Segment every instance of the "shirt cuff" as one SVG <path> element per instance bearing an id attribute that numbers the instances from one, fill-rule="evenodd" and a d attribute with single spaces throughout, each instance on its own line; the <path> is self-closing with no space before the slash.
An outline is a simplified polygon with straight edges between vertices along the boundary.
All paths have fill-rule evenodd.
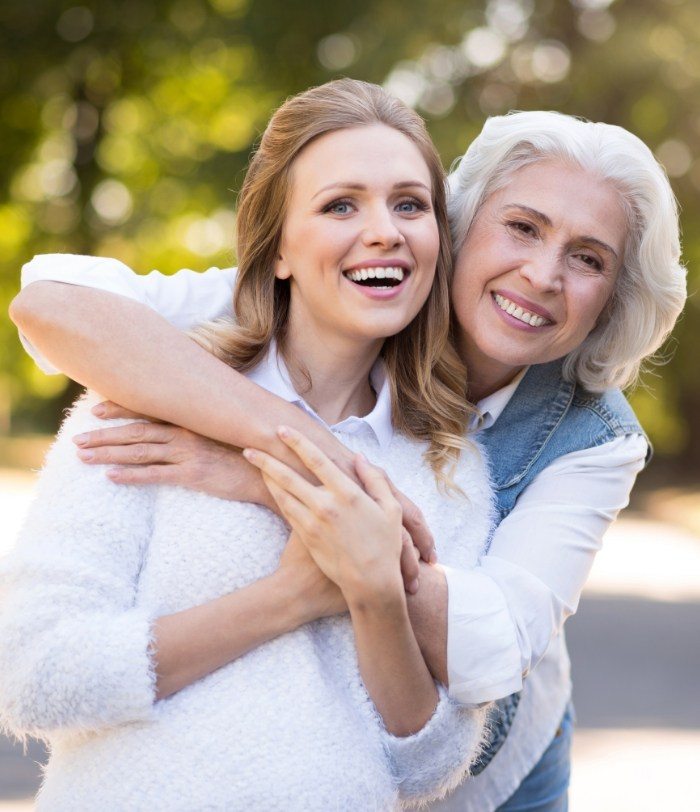
<path id="1" fill-rule="evenodd" d="M 447 667 L 450 697 L 460 704 L 474 706 L 510 695 L 522 688 L 521 656 L 515 627 L 503 593 L 495 582 L 477 569 L 467 571 L 443 566 L 448 589 Z"/>

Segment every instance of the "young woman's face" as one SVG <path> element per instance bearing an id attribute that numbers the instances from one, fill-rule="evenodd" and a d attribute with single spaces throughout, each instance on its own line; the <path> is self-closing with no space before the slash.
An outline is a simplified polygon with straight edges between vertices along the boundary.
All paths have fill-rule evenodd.
<path id="1" fill-rule="evenodd" d="M 275 273 L 278 278 L 289 278 L 291 287 L 290 321 L 315 332 L 319 339 L 343 337 L 358 342 L 375 344 L 401 331 L 415 317 L 427 298 L 433 282 L 439 248 L 438 228 L 433 210 L 430 172 L 419 150 L 406 136 L 384 125 L 371 125 L 331 132 L 318 138 L 301 152 L 292 165 L 290 198 Z"/>
<path id="2" fill-rule="evenodd" d="M 628 223 L 616 189 L 580 168 L 556 161 L 543 161 L 525 167 L 515 173 L 506 186 L 491 195 L 480 208 L 457 258 L 451 296 L 461 331 L 458 344 L 476 379 L 505 384 L 519 368 L 563 357 L 584 341 L 610 298 L 622 262 Z"/>

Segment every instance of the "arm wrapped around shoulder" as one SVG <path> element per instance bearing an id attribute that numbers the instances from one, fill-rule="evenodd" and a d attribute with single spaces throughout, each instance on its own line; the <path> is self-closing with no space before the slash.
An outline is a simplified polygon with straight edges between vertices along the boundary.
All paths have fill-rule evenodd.
<path id="1" fill-rule="evenodd" d="M 469 768 L 477 758 L 485 741 L 489 706 L 484 706 L 478 709 L 466 708 L 452 700 L 443 686 L 438 684 L 439 700 L 433 716 L 420 731 L 408 737 L 397 737 L 385 732 L 384 741 L 399 788 L 400 796 L 404 807 L 419 806 L 427 802 L 441 798 L 460 783 L 469 774 Z"/>
<path id="2" fill-rule="evenodd" d="M 47 739 L 54 730 L 87 730 L 150 717 L 155 697 L 155 677 L 150 653 L 152 617 L 135 605 L 136 584 L 151 531 L 153 492 L 151 487 L 117 486 L 105 478 L 103 466 L 87 466 L 78 460 L 72 435 L 105 425 L 88 411 L 97 400 L 83 397 L 63 425 L 39 479 L 37 494 L 14 549 L 0 564 L 0 728 L 21 738 L 28 734 Z"/>

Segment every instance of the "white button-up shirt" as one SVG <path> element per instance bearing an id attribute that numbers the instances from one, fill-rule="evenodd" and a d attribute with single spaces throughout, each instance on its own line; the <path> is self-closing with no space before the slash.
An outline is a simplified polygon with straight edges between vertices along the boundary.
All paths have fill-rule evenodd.
<path id="1" fill-rule="evenodd" d="M 325 426 L 352 436 L 372 436 L 382 450 L 388 446 L 393 436 L 393 428 L 391 418 L 391 393 L 383 362 L 379 359 L 373 366 L 369 376 L 371 385 L 376 395 L 375 405 L 367 415 L 361 417 L 351 416 L 332 426 L 328 425 L 294 388 L 287 368 L 282 356 L 278 353 L 276 343 L 273 341 L 265 358 L 252 370 L 245 375 L 248 379 L 281 398 L 297 406 Z"/>
<path id="2" fill-rule="evenodd" d="M 542 658 L 568 616 L 575 612 L 586 580 L 607 528 L 628 501 L 629 493 L 643 464 L 648 445 L 642 435 L 631 435 L 561 457 L 549 465 L 524 490 L 511 513 L 499 524 L 488 552 L 472 572 L 445 568 L 448 587 L 448 670 L 451 696 L 466 704 L 479 703 L 507 695 L 522 688 L 523 678 Z M 179 329 L 188 329 L 201 322 L 231 313 L 235 269 L 211 269 L 202 273 L 185 270 L 168 277 L 155 271 L 140 277 L 118 260 L 57 254 L 38 256 L 23 267 L 22 286 L 34 281 L 47 280 L 89 286 L 132 298 L 153 308 Z M 480 427 L 486 428 L 498 419 L 522 379 L 522 374 L 510 384 L 477 404 L 482 416 Z M 390 407 L 386 385 L 379 384 L 379 398 L 387 398 L 378 418 L 348 418 L 372 429 L 381 443 L 390 429 Z M 24 346 L 46 372 L 56 372 L 23 338 Z"/>

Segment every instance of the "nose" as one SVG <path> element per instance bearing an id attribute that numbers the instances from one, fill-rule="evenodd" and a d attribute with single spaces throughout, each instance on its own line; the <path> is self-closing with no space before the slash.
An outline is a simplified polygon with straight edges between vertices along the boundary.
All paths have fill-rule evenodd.
<path id="1" fill-rule="evenodd" d="M 367 212 L 362 237 L 365 245 L 379 247 L 387 249 L 395 248 L 405 243 L 405 237 L 392 213 L 384 203 L 374 206 Z"/>
<path id="2" fill-rule="evenodd" d="M 560 293 L 563 287 L 564 262 L 558 252 L 543 250 L 532 255 L 522 262 L 520 269 L 520 275 L 529 282 L 534 289 L 542 293 Z"/>

